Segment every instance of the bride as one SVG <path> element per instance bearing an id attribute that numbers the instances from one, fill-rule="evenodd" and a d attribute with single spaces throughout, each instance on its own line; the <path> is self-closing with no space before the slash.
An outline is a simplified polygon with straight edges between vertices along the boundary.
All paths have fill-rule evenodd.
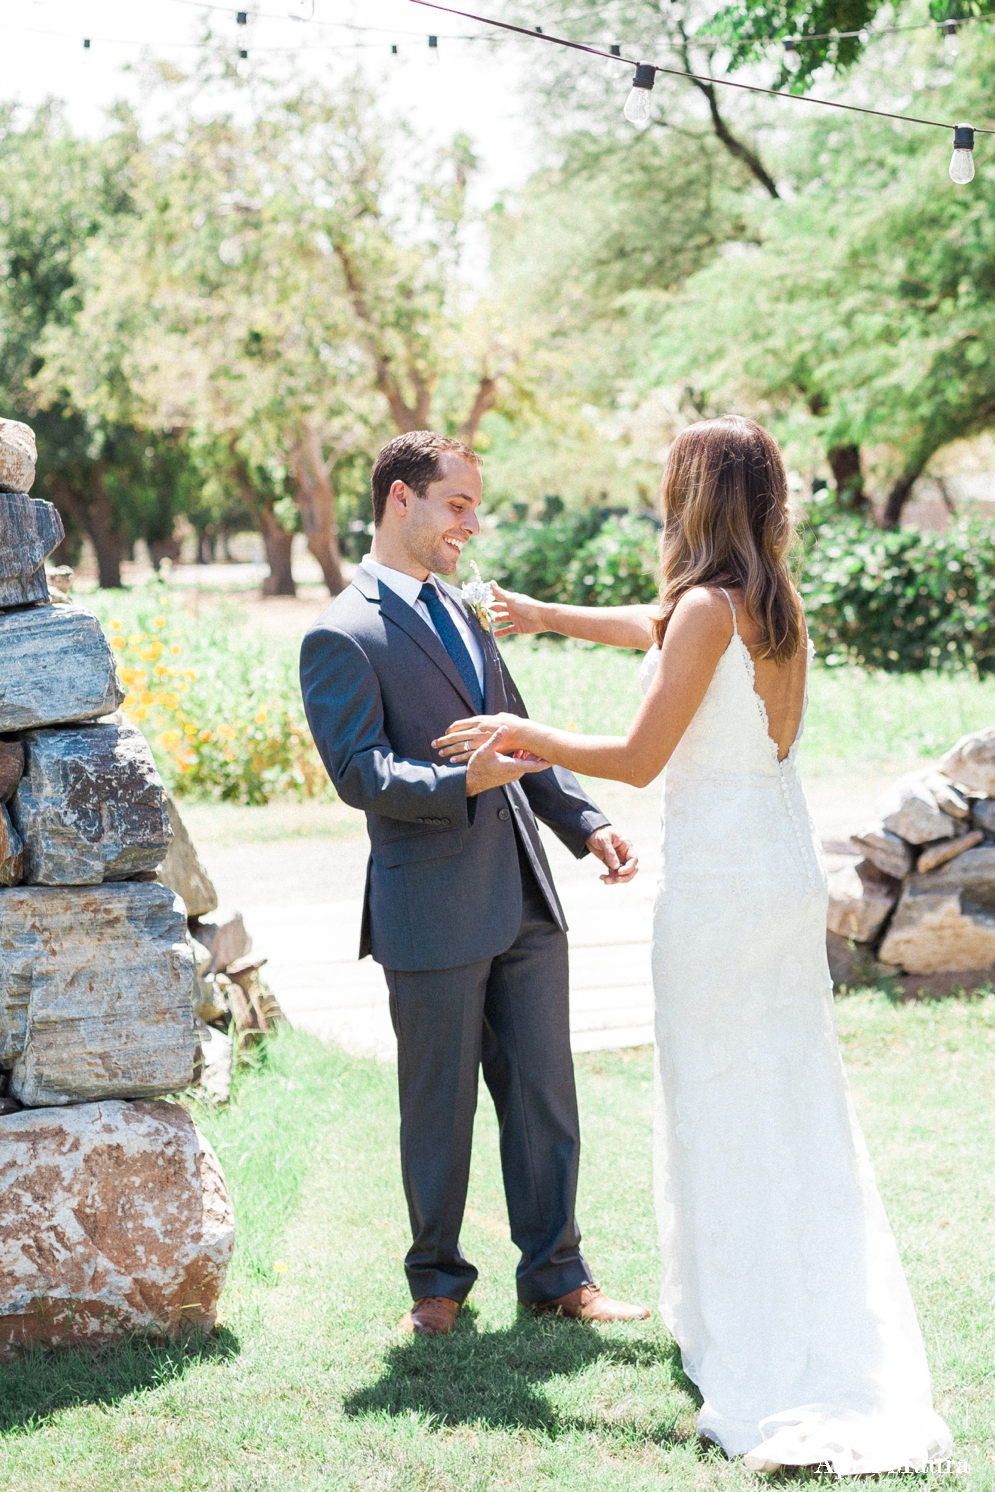
<path id="1" fill-rule="evenodd" d="M 549 631 L 649 653 L 643 667 L 645 698 L 625 738 L 577 735 L 507 714 L 459 721 L 436 746 L 456 762 L 480 747 L 527 753 L 576 772 L 645 786 L 665 767 L 663 873 L 655 909 L 653 966 L 657 1013 L 656 1194 L 663 1263 L 661 1310 L 703 1399 L 697 1430 L 754 1470 L 825 1463 L 839 1475 L 915 1469 L 950 1452 L 950 1434 L 935 1411 L 920 1328 L 850 1097 L 838 1047 L 826 950 L 827 881 L 794 761 L 804 717 L 810 645 L 788 565 L 792 536 L 783 463 L 774 439 L 754 421 L 731 416 L 692 425 L 672 445 L 663 484 L 662 584 L 658 607 L 581 608 L 548 604 L 496 589 L 502 633 Z"/>

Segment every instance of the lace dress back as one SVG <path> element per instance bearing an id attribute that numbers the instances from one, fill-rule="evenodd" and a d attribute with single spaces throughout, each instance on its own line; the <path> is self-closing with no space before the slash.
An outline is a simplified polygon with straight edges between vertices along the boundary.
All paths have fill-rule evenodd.
<path id="1" fill-rule="evenodd" d="M 680 1346 L 685 1370 L 704 1396 L 698 1430 L 755 1469 L 826 1462 L 838 1473 L 886 1471 L 948 1454 L 951 1438 L 933 1408 L 928 1368 L 916 1315 L 851 1101 L 837 1041 L 826 949 L 827 890 L 824 868 L 794 762 L 805 716 L 788 757 L 780 762 L 731 602 L 735 630 L 699 708 L 667 766 L 664 796 L 663 874 L 655 910 L 654 951 L 657 1051 L 655 1181 L 662 1254 L 662 1314 Z M 648 679 L 655 665 L 654 650 L 643 665 Z"/>

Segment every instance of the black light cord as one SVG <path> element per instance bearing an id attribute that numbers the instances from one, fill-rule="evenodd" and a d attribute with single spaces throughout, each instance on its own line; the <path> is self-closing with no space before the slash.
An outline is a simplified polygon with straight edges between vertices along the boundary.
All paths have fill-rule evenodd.
<path id="1" fill-rule="evenodd" d="M 762 87 L 658 65 L 652 64 L 656 72 L 714 86 L 720 86 L 851 112 L 939 128 L 949 131 L 956 128 L 956 124 L 878 110 Z M 408 0 L 411 3 L 533 39 L 565 47 L 598 57 L 635 67 L 639 64 L 634 60 L 577 41 L 460 10 L 440 4 L 435 0 Z M 995 128 L 975 127 L 977 133 L 995 134 Z"/>

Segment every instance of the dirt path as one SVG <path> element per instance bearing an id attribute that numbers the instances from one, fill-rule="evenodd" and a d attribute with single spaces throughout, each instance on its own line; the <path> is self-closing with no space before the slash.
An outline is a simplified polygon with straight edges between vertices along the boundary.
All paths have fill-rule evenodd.
<path id="1" fill-rule="evenodd" d="M 355 1052 L 394 1056 L 384 977 L 376 964 L 356 959 L 367 850 L 363 817 L 342 805 L 283 804 L 257 810 L 215 805 L 185 805 L 184 816 L 227 910 L 241 910 L 258 949 L 268 955 L 267 977 L 292 1022 Z M 652 907 L 659 871 L 659 784 L 638 791 L 618 784 L 590 785 L 606 811 L 636 842 L 641 870 L 631 886 L 604 888 L 591 856 L 578 863 L 548 831 L 543 833 L 570 927 L 572 1032 L 576 1051 L 627 1046 L 652 1041 L 652 995 L 649 960 Z M 875 800 L 895 772 L 840 777 L 811 776 L 805 785 L 814 819 L 828 857 L 847 852 L 846 836 L 872 816 Z"/>

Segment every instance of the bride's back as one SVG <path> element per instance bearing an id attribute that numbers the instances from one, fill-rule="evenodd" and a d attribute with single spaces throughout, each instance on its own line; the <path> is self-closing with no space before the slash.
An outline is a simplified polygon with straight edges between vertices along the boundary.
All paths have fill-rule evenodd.
<path id="1" fill-rule="evenodd" d="M 768 735 L 776 743 L 778 758 L 783 761 L 787 757 L 798 735 L 805 708 L 808 655 L 807 644 L 800 647 L 793 657 L 782 663 L 763 657 L 764 630 L 745 610 L 743 590 L 729 588 L 728 594 L 735 607 L 738 630 L 753 663 L 753 686 L 766 711 Z"/>

